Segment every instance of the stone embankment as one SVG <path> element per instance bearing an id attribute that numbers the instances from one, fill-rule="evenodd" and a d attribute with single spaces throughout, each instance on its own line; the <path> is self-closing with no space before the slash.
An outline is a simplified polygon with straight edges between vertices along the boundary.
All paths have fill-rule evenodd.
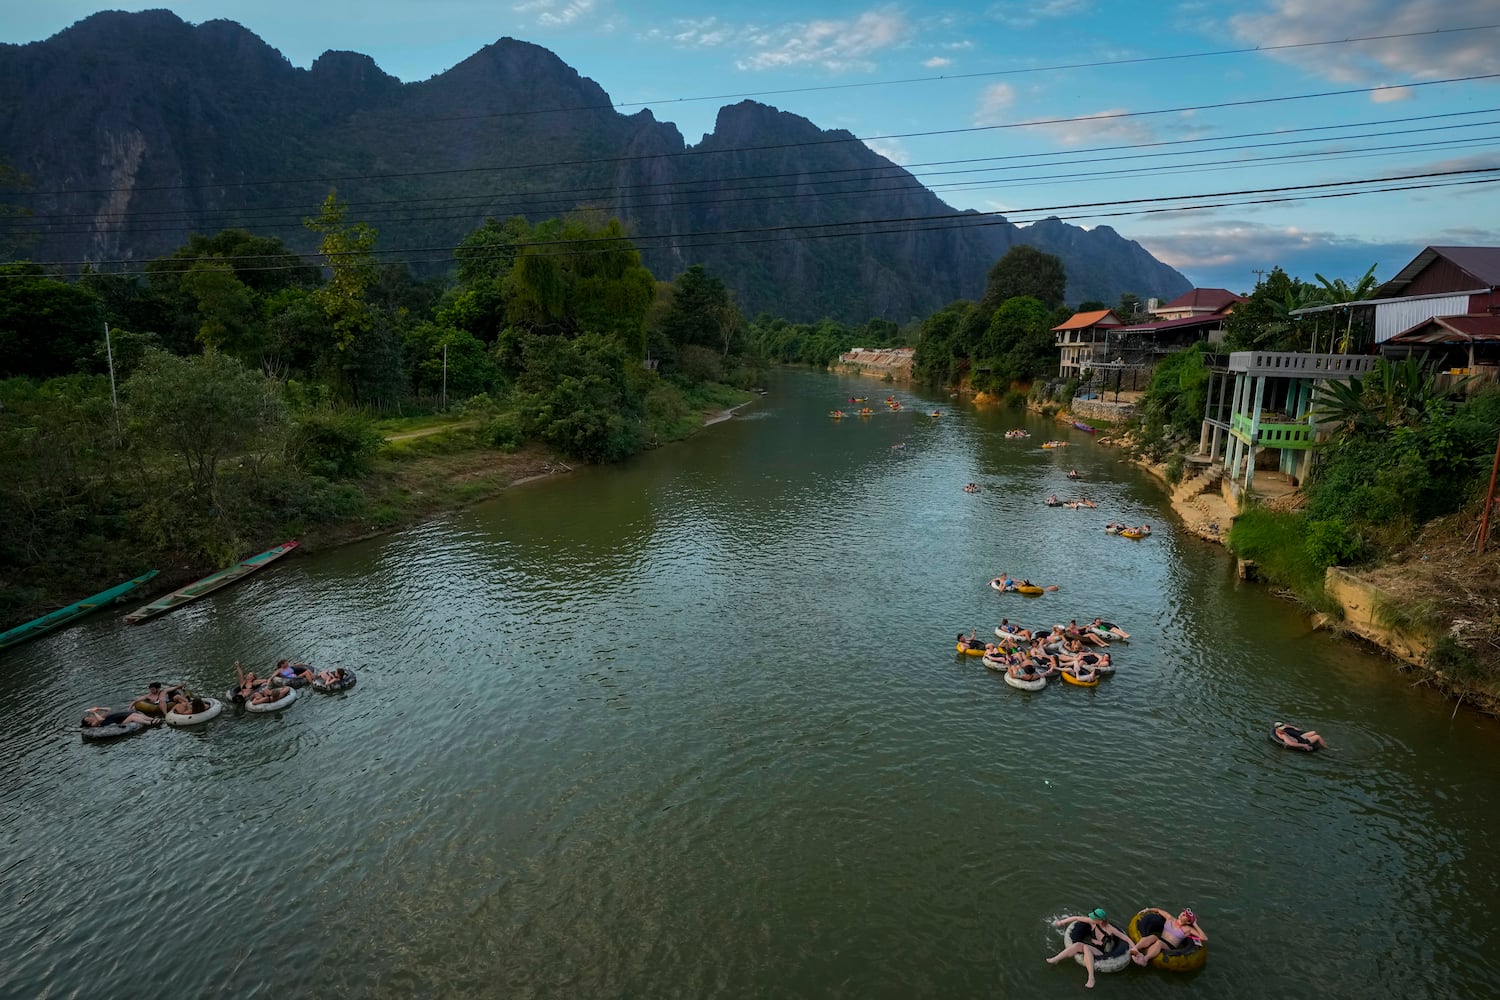
<path id="1" fill-rule="evenodd" d="M 894 380 L 910 381 L 914 354 L 914 348 L 867 349 L 856 347 L 838 357 L 834 369 L 852 374 L 871 375 L 879 377 L 889 377 Z"/>

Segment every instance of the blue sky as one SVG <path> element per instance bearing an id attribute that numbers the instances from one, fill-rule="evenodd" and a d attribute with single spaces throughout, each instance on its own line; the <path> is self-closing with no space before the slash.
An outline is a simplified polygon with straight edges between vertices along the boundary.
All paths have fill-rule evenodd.
<path id="1" fill-rule="evenodd" d="M 1461 176 L 1391 183 L 1411 190 L 1314 199 L 1309 192 L 1246 196 L 1225 193 L 1500 166 L 1500 78 L 1439 82 L 1500 72 L 1500 7 L 1491 0 L 1245 0 L 1238 2 L 1119 3 L 1102 0 L 1002 0 L 961 4 L 722 2 L 716 4 L 596 0 L 159 0 L 112 5 L 129 10 L 166 7 L 192 23 L 225 17 L 243 24 L 302 68 L 327 49 L 359 50 L 405 82 L 432 77 L 504 35 L 538 43 L 602 86 L 627 114 L 646 106 L 694 143 L 712 128 L 717 109 L 747 94 L 827 128 L 845 128 L 916 174 L 954 208 L 1004 212 L 1018 224 L 1055 214 L 1081 226 L 1109 225 L 1203 286 L 1249 291 L 1259 272 L 1279 265 L 1295 276 L 1356 279 L 1374 263 L 1378 279 L 1389 278 L 1426 244 L 1500 244 L 1500 183 L 1453 184 Z M 0 42 L 42 40 L 101 7 L 77 0 L 0 0 Z M 1220 206 L 1189 212 L 1173 201 L 1105 207 L 1097 203 L 1183 196 Z"/>

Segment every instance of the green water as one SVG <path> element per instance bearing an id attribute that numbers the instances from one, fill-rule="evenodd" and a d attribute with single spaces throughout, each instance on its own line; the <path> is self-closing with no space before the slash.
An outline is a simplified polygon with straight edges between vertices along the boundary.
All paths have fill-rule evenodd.
<path id="1" fill-rule="evenodd" d="M 906 409 L 888 412 L 880 383 L 789 372 L 736 418 L 621 468 L 583 469 L 383 539 L 290 559 L 205 601 L 134 629 L 102 617 L 0 656 L 0 705 L 7 717 L 0 802 L 0 995 L 487 997 L 1078 996 L 1083 970 L 1042 962 L 1058 945 L 1049 918 L 1102 905 L 1123 921 L 1140 906 L 1194 907 L 1211 939 L 1207 969 L 1188 978 L 1137 968 L 1099 979 L 1107 995 L 1493 997 L 1500 964 L 1486 947 L 1500 894 L 1488 853 L 1500 806 L 1494 791 L 1500 727 L 1440 701 L 1381 659 L 1311 629 L 1294 607 L 1235 581 L 1224 552 L 1179 536 L 1155 484 L 1077 430 L 898 390 Z M 221 691 L 234 658 L 261 665 L 286 655 L 358 668 L 361 683 L 344 696 L 305 695 L 280 715 L 226 714 L 199 730 L 149 732 L 109 745 L 84 744 L 70 728 L 86 706 L 120 703 L 158 676 Z M 954 649 L 953 634 L 1010 620 L 1037 625 L 1101 614 L 1132 631 L 1115 676 L 1095 688 L 1018 692 Z M 1313 756 L 1280 751 L 1265 736 L 1278 718 L 1316 726 L 1335 748 Z M 995 594 L 985 582 L 1002 570 L 1061 587 L 1040 599 Z M 1151 521 L 1157 534 L 1137 543 L 1101 531 L 1108 520 Z M 871 396 L 872 419 L 829 419 L 851 394 Z M 1041 498 L 1085 491 L 1099 510 L 1046 509 Z M 1001 432 L 1024 424 L 1033 438 L 1007 442 Z"/>

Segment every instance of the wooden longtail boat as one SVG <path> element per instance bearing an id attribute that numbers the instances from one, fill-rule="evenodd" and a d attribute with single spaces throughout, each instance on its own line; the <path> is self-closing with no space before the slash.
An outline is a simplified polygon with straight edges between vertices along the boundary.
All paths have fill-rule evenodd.
<path id="1" fill-rule="evenodd" d="M 136 624 L 192 602 L 234 582 L 260 569 L 283 556 L 298 546 L 298 541 L 291 540 L 201 579 L 137 609 L 124 617 L 125 623 Z"/>
<path id="2" fill-rule="evenodd" d="M 133 579 L 4 632 L 0 634 L 0 650 L 30 639 L 36 638 L 70 624 L 79 618 L 103 607 L 121 602 L 132 593 L 158 575 L 159 570 L 152 570 Z"/>

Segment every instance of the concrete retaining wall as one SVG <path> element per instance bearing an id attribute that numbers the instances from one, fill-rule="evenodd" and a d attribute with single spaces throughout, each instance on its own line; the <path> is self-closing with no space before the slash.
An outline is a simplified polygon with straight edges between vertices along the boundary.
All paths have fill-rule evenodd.
<path id="1" fill-rule="evenodd" d="M 1432 637 L 1404 631 L 1382 621 L 1376 611 L 1382 601 L 1391 600 L 1382 591 L 1354 578 L 1337 567 L 1329 567 L 1326 572 L 1325 586 L 1330 595 L 1344 607 L 1345 616 L 1344 627 L 1386 650 L 1398 658 L 1417 666 L 1424 666 L 1433 643 Z"/>

